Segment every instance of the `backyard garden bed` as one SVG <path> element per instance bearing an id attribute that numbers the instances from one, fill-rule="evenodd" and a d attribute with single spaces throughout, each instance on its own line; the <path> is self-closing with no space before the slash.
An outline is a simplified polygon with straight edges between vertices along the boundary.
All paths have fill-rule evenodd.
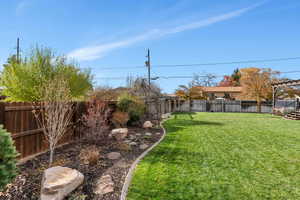
<path id="1" fill-rule="evenodd" d="M 106 144 L 96 145 L 96 148 L 100 150 L 100 157 L 97 163 L 93 166 L 82 163 L 79 157 L 81 150 L 95 145 L 84 142 L 77 142 L 66 145 L 56 149 L 55 154 L 55 160 L 53 166 L 63 166 L 78 170 L 85 176 L 83 184 L 78 188 L 68 197 L 65 199 L 80 200 L 86 199 L 90 200 L 94 199 L 113 200 L 119 199 L 125 177 L 131 165 L 138 156 L 161 138 L 163 132 L 161 128 L 144 129 L 136 127 L 130 127 L 129 129 L 128 135 L 121 143 L 111 138 L 104 143 Z M 41 183 L 43 172 L 48 167 L 49 153 L 44 153 L 20 165 L 19 166 L 19 174 L 14 181 L 14 182 L 9 185 L 4 193 L 0 194 L 0 199 L 11 200 L 19 200 L 26 199 L 37 200 L 40 196 Z M 96 195 L 95 190 L 98 180 L 104 175 L 111 175 L 114 185 L 113 187 L 114 191 L 103 195 Z M 112 160 L 107 155 L 112 152 L 117 152 L 121 154 L 120 158 Z M 122 144 L 130 144 L 131 145 L 119 145 Z"/>

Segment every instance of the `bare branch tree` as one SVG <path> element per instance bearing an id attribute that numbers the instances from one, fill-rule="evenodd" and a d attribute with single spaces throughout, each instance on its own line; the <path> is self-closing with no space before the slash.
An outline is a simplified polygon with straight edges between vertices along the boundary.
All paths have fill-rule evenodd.
<path id="1" fill-rule="evenodd" d="M 201 74 L 194 74 L 193 80 L 190 82 L 190 86 L 202 86 L 207 87 L 216 86 L 216 80 L 217 76 L 213 74 L 209 73 L 205 73 Z"/>
<path id="2" fill-rule="evenodd" d="M 55 148 L 67 131 L 70 125 L 72 119 L 73 113 L 73 104 L 71 100 L 70 90 L 66 82 L 62 77 L 58 77 L 53 80 L 55 81 L 48 82 L 42 87 L 40 88 L 42 96 L 41 97 L 41 102 L 36 104 L 39 105 L 39 109 L 35 105 L 34 114 L 40 128 L 42 128 L 46 139 L 49 143 L 50 153 L 49 165 L 51 165 L 53 161 L 53 157 Z"/>

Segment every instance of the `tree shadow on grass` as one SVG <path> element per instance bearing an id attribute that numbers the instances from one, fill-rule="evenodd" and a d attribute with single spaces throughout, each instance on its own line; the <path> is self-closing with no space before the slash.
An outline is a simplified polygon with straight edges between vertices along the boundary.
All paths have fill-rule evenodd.
<path id="1" fill-rule="evenodd" d="M 197 168 L 200 167 L 203 162 L 208 158 L 209 158 L 209 154 L 207 152 L 187 151 L 185 148 L 181 147 L 171 147 L 168 145 L 162 145 L 156 150 L 151 152 L 143 161 L 144 162 L 153 165 L 157 163 L 161 163 L 175 165 L 182 165 L 187 164 L 191 167 L 193 166 Z"/>
<path id="2" fill-rule="evenodd" d="M 177 119 L 171 124 L 167 122 L 165 125 L 167 132 L 173 132 L 182 130 L 191 126 L 222 126 L 225 124 L 218 122 L 202 121 L 196 120 L 178 119 Z"/>
<path id="3" fill-rule="evenodd" d="M 196 112 L 176 112 L 172 114 L 174 117 L 174 119 L 178 119 L 177 118 L 182 116 L 180 115 L 187 116 L 192 120 L 194 119 L 193 116 L 194 115 L 196 115 Z"/>

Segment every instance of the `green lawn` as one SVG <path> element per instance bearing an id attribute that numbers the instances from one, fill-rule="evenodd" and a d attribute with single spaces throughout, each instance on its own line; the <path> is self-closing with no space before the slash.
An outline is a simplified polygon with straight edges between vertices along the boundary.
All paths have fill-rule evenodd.
<path id="1" fill-rule="evenodd" d="M 251 199 L 255 200 L 262 199 L 300 199 L 300 121 L 291 121 L 265 114 L 223 113 L 198 113 L 193 115 L 193 121 L 188 114 L 175 114 L 172 119 L 164 123 L 167 130 L 167 135 L 163 142 L 144 158 L 137 168 L 132 181 L 127 198 L 129 200 L 173 200 L 228 199 L 233 200 Z"/>

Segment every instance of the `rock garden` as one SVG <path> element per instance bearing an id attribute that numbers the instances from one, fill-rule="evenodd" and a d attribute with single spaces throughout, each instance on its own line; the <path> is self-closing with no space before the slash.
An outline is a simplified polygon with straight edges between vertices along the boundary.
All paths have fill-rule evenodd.
<path id="1" fill-rule="evenodd" d="M 52 168 L 48 168 L 49 153 L 45 153 L 19 165 L 20 173 L 11 184 L 9 184 L 4 192 L 0 195 L 0 199 L 14 200 L 27 199 L 54 199 L 53 197 L 60 199 L 66 196 L 65 199 L 94 199 L 115 200 L 119 199 L 125 178 L 130 167 L 136 158 L 153 144 L 161 138 L 162 134 L 162 129 L 156 124 L 152 125 L 154 126 L 145 128 L 136 126 L 131 126 L 127 128 L 120 128 L 111 130 L 107 140 L 103 143 L 99 144 L 92 144 L 87 141 L 79 141 L 56 148 L 55 155 L 56 159 L 52 164 Z M 153 124 L 147 121 L 146 125 Z"/>

